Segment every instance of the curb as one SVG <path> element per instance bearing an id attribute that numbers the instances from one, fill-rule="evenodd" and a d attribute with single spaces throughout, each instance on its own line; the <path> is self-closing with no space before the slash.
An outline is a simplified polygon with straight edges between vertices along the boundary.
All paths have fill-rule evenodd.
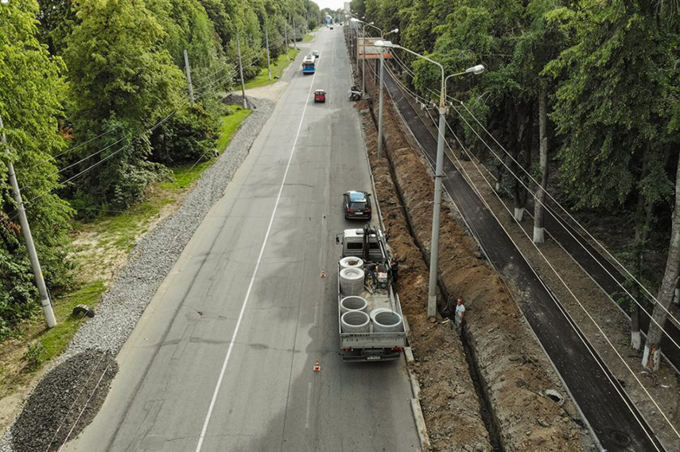
<path id="1" fill-rule="evenodd" d="M 404 352 L 405 361 L 413 398 L 410 400 L 411 408 L 413 414 L 422 451 L 426 452 L 431 450 L 431 446 L 423 413 L 421 404 L 420 403 L 420 386 L 417 377 L 410 367 L 414 363 L 414 359 L 411 347 L 405 347 Z"/>

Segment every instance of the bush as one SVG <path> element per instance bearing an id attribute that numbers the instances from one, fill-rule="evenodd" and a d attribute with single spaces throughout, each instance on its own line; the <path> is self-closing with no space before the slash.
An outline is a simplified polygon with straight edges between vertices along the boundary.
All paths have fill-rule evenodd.
<path id="1" fill-rule="evenodd" d="M 185 162 L 193 162 L 210 153 L 215 146 L 215 136 L 216 120 L 200 105 L 195 105 L 185 111 L 179 113 L 156 130 L 151 137 L 151 145 L 153 149 L 152 161 L 166 165 L 175 165 Z"/>

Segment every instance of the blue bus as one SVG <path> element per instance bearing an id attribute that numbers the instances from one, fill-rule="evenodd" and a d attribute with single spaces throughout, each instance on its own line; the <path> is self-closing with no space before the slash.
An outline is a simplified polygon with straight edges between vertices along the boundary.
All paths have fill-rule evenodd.
<path id="1" fill-rule="evenodd" d="M 309 55 L 304 58 L 302 65 L 302 71 L 304 75 L 309 74 L 313 74 L 315 73 L 315 69 L 316 59 L 313 55 Z"/>

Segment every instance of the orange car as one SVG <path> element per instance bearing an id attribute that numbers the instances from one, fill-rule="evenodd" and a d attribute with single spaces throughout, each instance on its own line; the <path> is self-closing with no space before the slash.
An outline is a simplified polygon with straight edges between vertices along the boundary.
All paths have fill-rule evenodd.
<path id="1" fill-rule="evenodd" d="M 316 89 L 314 93 L 314 101 L 315 103 L 320 102 L 325 103 L 326 99 L 326 91 L 322 89 Z"/>

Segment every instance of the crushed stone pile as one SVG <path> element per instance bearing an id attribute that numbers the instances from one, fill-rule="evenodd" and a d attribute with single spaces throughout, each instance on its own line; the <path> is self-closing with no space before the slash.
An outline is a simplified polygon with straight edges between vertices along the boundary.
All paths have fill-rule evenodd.
<path id="1" fill-rule="evenodd" d="M 103 403 L 110 387 L 111 382 L 118 370 L 118 366 L 112 354 L 108 352 L 89 350 L 75 355 L 53 368 L 37 386 L 29 398 L 22 412 L 11 428 L 14 449 L 23 452 L 44 452 L 57 451 L 63 443 L 79 434 L 92 420 Z"/>

